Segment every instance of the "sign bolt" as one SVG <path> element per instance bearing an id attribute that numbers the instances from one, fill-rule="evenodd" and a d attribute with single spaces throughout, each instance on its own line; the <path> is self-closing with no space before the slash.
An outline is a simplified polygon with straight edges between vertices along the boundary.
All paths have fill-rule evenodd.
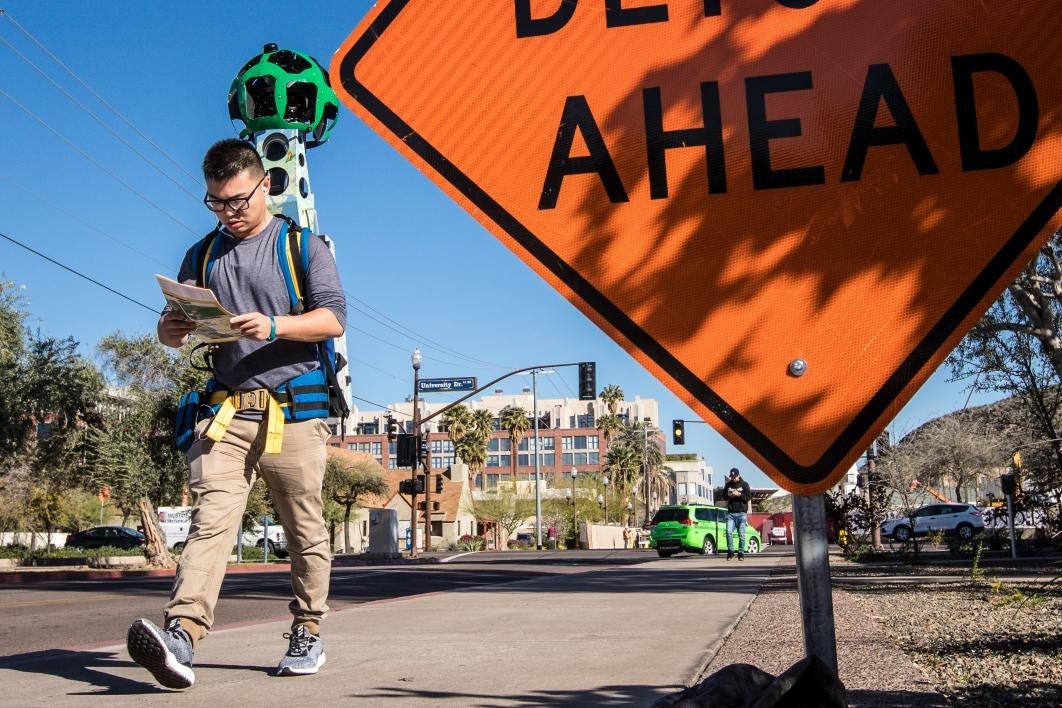
<path id="1" fill-rule="evenodd" d="M 808 365 L 804 359 L 798 358 L 791 361 L 788 366 L 788 372 L 795 377 L 800 377 L 807 371 Z"/>

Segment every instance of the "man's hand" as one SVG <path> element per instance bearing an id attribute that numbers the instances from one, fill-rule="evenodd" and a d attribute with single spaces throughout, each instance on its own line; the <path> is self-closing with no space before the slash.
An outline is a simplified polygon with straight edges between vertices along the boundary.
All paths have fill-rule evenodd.
<path id="1" fill-rule="evenodd" d="M 243 337 L 258 341 L 264 341 L 268 340 L 272 329 L 275 338 L 278 334 L 275 330 L 270 320 L 269 316 L 257 312 L 253 312 L 235 316 L 229 321 L 232 326 L 239 328 Z"/>
<path id="2" fill-rule="evenodd" d="M 177 348 L 183 345 L 187 340 L 189 335 L 196 329 L 198 325 L 179 314 L 171 312 L 164 312 L 157 325 L 157 335 L 160 342 L 167 346 Z"/>

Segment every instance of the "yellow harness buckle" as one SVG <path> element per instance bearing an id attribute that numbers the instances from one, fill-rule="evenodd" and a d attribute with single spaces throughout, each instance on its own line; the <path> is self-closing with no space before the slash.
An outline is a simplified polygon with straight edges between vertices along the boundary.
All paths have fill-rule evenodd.
<path id="1" fill-rule="evenodd" d="M 266 434 L 264 452 L 268 454 L 280 453 L 282 449 L 284 418 L 282 407 L 288 404 L 282 404 L 264 388 L 250 391 L 235 391 L 231 393 L 216 391 L 210 395 L 208 402 L 212 405 L 221 404 L 205 434 L 208 439 L 218 442 L 223 438 L 237 411 L 248 410 L 261 410 L 265 412 Z"/>

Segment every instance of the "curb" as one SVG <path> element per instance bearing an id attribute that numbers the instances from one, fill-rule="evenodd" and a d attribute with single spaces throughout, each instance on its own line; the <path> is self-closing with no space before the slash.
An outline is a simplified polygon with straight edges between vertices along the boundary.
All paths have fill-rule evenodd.
<path id="1" fill-rule="evenodd" d="M 176 569 L 153 568 L 127 569 L 96 569 L 87 567 L 82 569 L 53 569 L 0 571 L 0 585 L 42 582 L 97 581 L 127 578 L 158 577 L 174 577 Z M 290 563 L 276 564 L 249 564 L 231 565 L 227 567 L 226 573 L 249 573 L 290 572 Z"/>

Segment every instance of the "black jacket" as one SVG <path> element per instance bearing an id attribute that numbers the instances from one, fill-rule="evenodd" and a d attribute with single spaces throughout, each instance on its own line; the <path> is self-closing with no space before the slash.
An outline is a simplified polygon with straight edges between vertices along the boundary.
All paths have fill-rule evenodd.
<path id="1" fill-rule="evenodd" d="M 726 502 L 727 509 L 729 513 L 748 512 L 749 503 L 751 500 L 751 489 L 747 482 L 742 479 L 736 481 L 728 480 L 723 489 L 723 495 Z M 741 493 L 737 495 L 731 495 L 731 490 L 736 490 Z"/>

